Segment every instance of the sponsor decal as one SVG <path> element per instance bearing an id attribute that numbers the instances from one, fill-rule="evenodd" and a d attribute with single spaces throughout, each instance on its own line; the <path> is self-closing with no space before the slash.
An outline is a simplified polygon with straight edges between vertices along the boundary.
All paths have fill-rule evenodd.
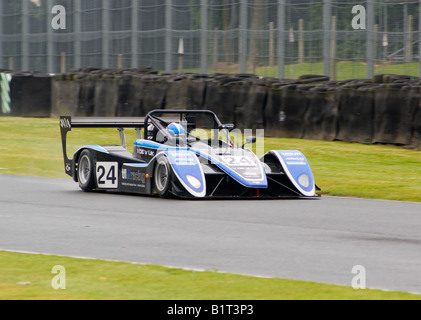
<path id="1" fill-rule="evenodd" d="M 147 182 L 146 173 L 142 172 L 135 168 L 131 167 L 123 166 L 121 173 L 122 181 L 122 186 L 131 187 L 142 188 L 146 188 L 146 180 Z"/>
<path id="2" fill-rule="evenodd" d="M 71 124 L 69 119 L 67 118 L 61 118 L 60 120 L 60 124 L 61 128 L 66 129 L 71 129 Z"/>
<path id="3" fill-rule="evenodd" d="M 154 157 L 156 154 L 156 150 L 147 149 L 143 148 L 137 148 L 136 152 L 137 152 L 138 155 L 145 156 Z"/>
<path id="4" fill-rule="evenodd" d="M 105 189 L 117 189 L 118 187 L 118 163 L 114 162 L 98 162 L 96 165 L 96 170 L 97 184 L 98 188 Z"/>
<path id="5" fill-rule="evenodd" d="M 126 169 L 122 169 L 122 179 L 124 180 L 128 180 L 140 182 L 144 184 L 146 181 L 146 173 L 136 171 L 132 171 L 131 169 L 124 168 Z"/>
<path id="6" fill-rule="evenodd" d="M 247 180 L 263 180 L 264 178 L 263 172 L 261 167 L 259 163 L 257 163 L 249 156 L 235 155 L 230 156 L 223 156 L 219 157 L 222 163 L 242 177 Z"/>
<path id="7" fill-rule="evenodd" d="M 303 195 L 308 196 L 315 196 L 315 189 L 314 178 L 311 169 L 307 160 L 304 154 L 299 151 L 274 151 L 275 155 L 277 156 L 281 163 L 287 175 L 291 181 L 295 186 Z"/>

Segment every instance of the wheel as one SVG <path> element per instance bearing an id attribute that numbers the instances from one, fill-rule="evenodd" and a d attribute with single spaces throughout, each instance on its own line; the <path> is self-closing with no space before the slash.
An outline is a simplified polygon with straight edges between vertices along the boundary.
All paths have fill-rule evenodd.
<path id="1" fill-rule="evenodd" d="M 171 167 L 167 158 L 168 157 L 162 156 L 157 161 L 154 171 L 154 184 L 157 192 L 159 196 L 164 198 L 169 196 L 170 192 L 171 178 L 171 171 L 172 173 Z"/>
<path id="2" fill-rule="evenodd" d="M 77 176 L 78 178 L 79 186 L 83 191 L 88 192 L 93 190 L 95 185 L 94 177 L 93 162 L 91 153 L 89 150 L 85 150 L 80 153 L 78 163 Z"/>

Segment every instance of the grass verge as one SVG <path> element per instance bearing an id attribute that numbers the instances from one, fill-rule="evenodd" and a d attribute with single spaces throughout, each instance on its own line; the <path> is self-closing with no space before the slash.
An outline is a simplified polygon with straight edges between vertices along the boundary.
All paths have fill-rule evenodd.
<path id="1" fill-rule="evenodd" d="M 143 265 L 120 262 L 80 259 L 53 256 L 0 252 L 0 300 L 135 300 L 334 300 L 421 300 L 421 295 L 368 289 L 364 290 L 355 290 L 350 287 L 322 284 L 310 282 L 278 279 L 268 279 L 207 271 L 203 272 L 188 271 L 180 269 L 148 265 Z M 53 290 L 52 285 L 53 277 L 57 275 L 52 273 L 52 268 L 57 265 L 64 266 L 66 274 L 66 290 Z"/>

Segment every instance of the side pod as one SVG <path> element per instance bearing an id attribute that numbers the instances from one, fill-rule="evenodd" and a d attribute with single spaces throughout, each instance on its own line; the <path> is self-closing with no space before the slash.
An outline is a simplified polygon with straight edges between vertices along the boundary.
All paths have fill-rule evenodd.
<path id="1" fill-rule="evenodd" d="M 199 161 L 195 153 L 187 150 L 179 149 L 181 150 L 174 150 L 164 152 L 167 157 L 176 176 L 179 181 L 190 194 L 196 197 L 201 198 L 205 197 L 206 193 L 206 182 L 203 170 Z"/>
<path id="2" fill-rule="evenodd" d="M 275 156 L 279 161 L 285 173 L 291 182 L 300 193 L 304 196 L 308 197 L 312 197 L 316 196 L 316 187 L 314 177 L 310 166 L 306 158 L 302 152 L 294 150 L 274 150 L 269 152 L 271 154 Z"/>

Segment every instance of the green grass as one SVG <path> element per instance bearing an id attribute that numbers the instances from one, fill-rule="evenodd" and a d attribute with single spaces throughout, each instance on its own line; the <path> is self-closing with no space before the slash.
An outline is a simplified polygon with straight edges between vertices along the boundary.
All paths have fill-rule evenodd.
<path id="1" fill-rule="evenodd" d="M 195 299 L 230 300 L 273 300 L 376 299 L 421 299 L 420 295 L 372 290 L 355 290 L 349 287 L 280 279 L 266 279 L 213 272 L 196 272 L 153 266 L 136 265 L 128 263 L 77 259 L 60 257 L 0 252 L 0 299 L 72 299 L 113 299 L 191 300 Z M 278 149 L 301 150 L 307 157 L 313 169 L 317 183 L 323 190 L 323 194 L 409 201 L 421 201 L 421 152 L 394 147 L 380 146 L 371 146 L 338 142 L 311 141 L 288 139 L 265 138 L 265 150 Z M 58 119 L 40 119 L 0 117 L 0 173 L 5 174 L 71 179 L 65 175 Z M 68 153 L 70 157 L 78 147 L 87 144 L 119 144 L 118 131 L 108 129 L 94 130 L 76 129 L 69 133 Z M 67 290 L 53 290 L 51 286 L 51 268 L 56 265 L 62 265 L 66 268 Z M 134 132 L 129 132 L 128 143 L 134 141 Z"/>
<path id="2" fill-rule="evenodd" d="M 352 79 L 367 79 L 367 64 L 364 62 L 340 61 L 336 65 L 336 79 L 337 81 Z M 317 63 L 287 64 L 284 71 L 284 78 L 293 79 L 297 79 L 302 75 L 310 74 L 323 75 L 324 73 L 324 65 L 321 61 Z M 375 74 L 394 74 L 414 76 L 419 77 L 419 63 L 415 62 L 411 63 L 392 64 L 388 63 L 375 65 L 374 70 Z M 276 66 L 270 67 L 265 66 L 256 68 L 255 74 L 259 76 L 272 77 L 278 78 L 278 67 Z M 208 73 L 239 73 L 240 71 L 238 65 L 227 65 L 216 70 L 209 70 Z M 196 69 L 185 70 L 185 72 L 200 73 L 200 70 Z M 248 72 L 252 72 L 251 70 L 247 70 Z M 332 75 L 331 78 L 333 80 Z"/>
<path id="3" fill-rule="evenodd" d="M 398 292 L 390 292 L 378 290 L 355 290 L 350 287 L 309 282 L 279 279 L 270 279 L 222 273 L 212 271 L 198 272 L 148 265 L 143 265 L 120 262 L 80 259 L 53 256 L 0 252 L 0 300 L 135 300 L 327 300 L 331 299 L 340 300 L 421 300 L 421 295 Z M 56 274 L 52 274 L 52 268 L 57 265 L 64 266 L 66 274 L 66 290 L 53 290 L 52 281 Z M 353 276 L 350 272 L 350 283 Z"/>
<path id="4" fill-rule="evenodd" d="M 265 151 L 276 149 L 289 150 L 300 150 L 305 154 L 310 163 L 318 185 L 322 190 L 322 194 L 340 196 L 349 196 L 378 199 L 421 202 L 421 151 L 411 150 L 396 147 L 384 146 L 372 146 L 340 142 L 313 141 L 289 139 L 265 138 Z M 64 168 L 58 119 L 48 119 L 14 118 L 2 117 L 0 121 L 0 173 L 5 174 L 60 178 L 68 178 L 64 172 Z M 68 134 L 69 141 L 68 150 L 69 158 L 81 145 L 92 144 L 119 144 L 119 138 L 116 129 L 76 129 Z M 127 133 L 128 146 L 134 141 L 134 130 Z"/>
<path id="5" fill-rule="evenodd" d="M 363 62 L 338 62 L 336 65 L 336 80 L 361 79 L 367 79 L 367 64 Z M 304 63 L 302 64 L 285 65 L 285 78 L 295 79 L 299 78 L 299 76 L 307 74 L 313 74 L 324 75 L 324 67 L 323 63 Z M 419 76 L 419 63 L 407 63 L 403 64 L 385 64 L 375 65 L 375 74 L 397 74 L 413 76 Z M 277 77 L 278 72 L 276 67 L 263 67 L 257 69 L 256 74 L 260 76 Z"/>

